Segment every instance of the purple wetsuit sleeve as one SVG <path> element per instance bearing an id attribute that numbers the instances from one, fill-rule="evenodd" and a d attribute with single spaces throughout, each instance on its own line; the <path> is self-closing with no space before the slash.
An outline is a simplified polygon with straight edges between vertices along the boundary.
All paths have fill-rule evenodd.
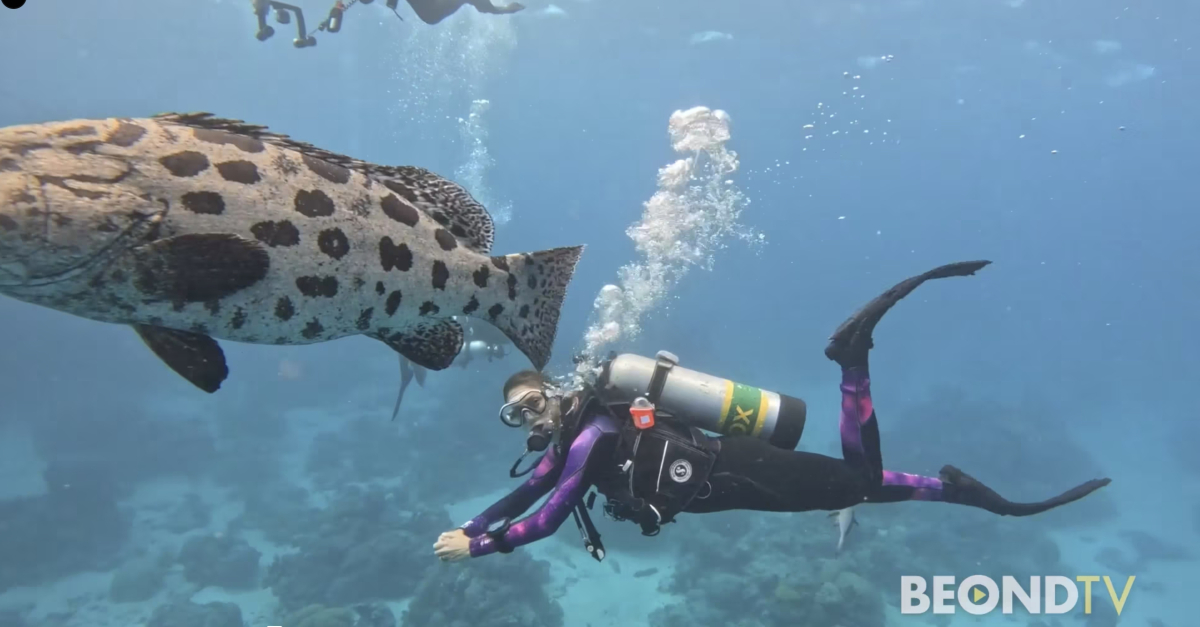
<path id="1" fill-rule="evenodd" d="M 510 493 L 488 508 L 481 514 L 460 527 L 468 537 L 474 538 L 483 534 L 492 523 L 506 517 L 514 518 L 522 514 L 551 489 L 562 472 L 559 456 L 551 449 L 543 458 L 526 481 Z"/>
<path id="2" fill-rule="evenodd" d="M 511 547 L 518 547 L 547 537 L 555 532 L 571 513 L 590 486 L 585 479 L 585 472 L 593 450 L 604 432 L 598 426 L 589 426 L 580 432 L 568 450 L 559 481 L 548 499 L 535 513 L 511 526 L 502 538 Z M 496 552 L 496 547 L 492 538 L 485 535 L 473 538 L 470 543 L 470 556 L 478 557 Z"/>

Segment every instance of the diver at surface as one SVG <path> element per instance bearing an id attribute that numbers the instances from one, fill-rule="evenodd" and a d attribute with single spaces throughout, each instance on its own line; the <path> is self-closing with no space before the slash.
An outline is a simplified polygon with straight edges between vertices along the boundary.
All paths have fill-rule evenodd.
<path id="1" fill-rule="evenodd" d="M 275 34 L 274 28 L 267 24 L 267 16 L 273 9 L 277 23 L 284 25 L 290 24 L 294 15 L 296 23 L 297 35 L 292 44 L 298 48 L 312 47 L 316 45 L 315 32 L 322 31 L 332 33 L 340 32 L 343 24 L 345 12 L 356 4 L 371 4 L 376 0 L 335 0 L 325 20 L 319 23 L 317 29 L 311 32 L 307 30 L 305 17 L 302 8 L 276 0 L 250 0 L 259 26 L 255 37 L 260 41 L 265 41 Z M 399 0 L 385 0 L 385 5 L 403 22 L 397 10 Z"/>
<path id="2" fill-rule="evenodd" d="M 456 12 L 463 6 L 468 4 L 474 7 L 478 12 L 488 14 L 508 14 L 515 13 L 524 9 L 524 5 L 514 2 L 497 6 L 489 0 L 406 0 L 421 20 L 430 25 L 437 24 Z"/>
<path id="3" fill-rule="evenodd" d="M 276 30 L 266 22 L 268 15 L 273 11 L 277 23 L 284 25 L 291 24 L 294 15 L 297 32 L 292 44 L 298 48 L 314 47 L 317 43 L 315 33 L 319 31 L 337 33 L 341 31 L 346 11 L 356 4 L 371 4 L 376 0 L 336 0 L 326 17 L 313 32 L 308 31 L 303 11 L 300 7 L 277 0 L 250 0 L 257 19 L 258 27 L 255 37 L 260 41 L 265 41 L 273 36 Z M 487 0 L 406 0 L 420 19 L 428 24 L 437 24 L 454 13 L 465 4 L 470 4 L 481 13 L 500 14 L 516 13 L 525 7 L 515 2 L 498 6 Z M 385 0 L 385 5 L 402 21 L 397 9 L 400 0 Z"/>
<path id="4" fill-rule="evenodd" d="M 806 416 L 803 401 L 725 381 L 724 401 L 716 400 L 722 426 L 731 418 L 740 425 L 737 429 L 711 429 L 725 435 L 710 437 L 691 424 L 655 407 L 674 395 L 678 407 L 689 376 L 715 377 L 684 371 L 679 383 L 672 382 L 679 372 L 670 353 L 660 353 L 652 377 L 642 377 L 637 398 L 614 404 L 605 394 L 621 386 L 617 365 L 622 356 L 610 361 L 595 384 L 567 394 L 555 389 L 541 372 L 526 370 L 511 376 L 505 384 L 501 419 L 506 425 L 528 429 L 526 452 L 546 450 L 526 482 L 459 528 L 441 534 L 433 548 L 443 562 L 504 552 L 552 535 L 568 516 L 574 516 L 586 548 L 596 560 L 604 559 L 603 547 L 588 514 L 596 494 L 586 495 L 592 486 L 606 497 L 605 513 L 615 519 L 637 522 L 645 535 L 655 535 L 678 514 L 742 510 L 790 512 L 847 510 L 859 504 L 934 501 L 980 508 L 1002 516 L 1030 516 L 1073 502 L 1111 483 L 1107 478 L 1088 481 L 1048 500 L 1031 503 L 1011 502 L 955 466 L 945 465 L 937 478 L 883 470 L 879 430 L 870 390 L 868 359 L 874 327 L 889 309 L 927 280 L 975 274 L 990 261 L 952 263 L 902 281 L 855 313 L 833 333 L 824 354 L 842 368 L 840 427 L 842 459 L 796 450 Z M 534 514 L 512 523 L 549 491 L 551 495 Z M 693 400 L 692 408 L 714 405 L 713 398 Z M 849 526 L 849 517 L 841 517 L 843 538 Z M 634 355 L 625 365 L 648 360 Z M 708 381 L 691 389 L 714 389 Z M 520 462 L 509 473 L 515 478 Z"/>

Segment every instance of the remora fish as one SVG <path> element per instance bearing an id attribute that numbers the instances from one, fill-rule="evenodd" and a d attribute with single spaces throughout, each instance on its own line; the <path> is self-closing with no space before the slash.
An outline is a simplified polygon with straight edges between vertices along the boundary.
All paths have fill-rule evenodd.
<path id="1" fill-rule="evenodd" d="M 167 365 L 205 392 L 215 392 L 229 373 L 223 353 L 214 338 L 258 344 L 309 344 L 360 334 L 382 341 L 412 363 L 435 371 L 449 367 L 463 345 L 464 331 L 451 315 L 470 315 L 495 325 L 539 370 L 549 361 L 563 297 L 583 247 L 568 247 L 530 253 L 490 257 L 494 226 L 486 210 L 459 186 L 422 168 L 381 166 L 332 153 L 243 122 L 200 113 L 171 113 L 143 119 L 77 120 L 0 128 L 0 294 L 98 321 L 130 325 Z"/>
<path id="2" fill-rule="evenodd" d="M 847 508 L 829 513 L 829 518 L 835 518 L 839 533 L 837 548 L 839 555 L 843 549 L 845 540 L 852 528 L 858 524 L 856 518 L 853 506 Z"/>
<path id="3" fill-rule="evenodd" d="M 412 364 L 402 356 L 399 359 L 400 363 L 401 379 L 398 393 L 390 420 L 394 421 L 398 415 L 405 392 L 407 388 L 415 377 L 419 386 L 423 388 L 426 372 L 424 368 Z"/>

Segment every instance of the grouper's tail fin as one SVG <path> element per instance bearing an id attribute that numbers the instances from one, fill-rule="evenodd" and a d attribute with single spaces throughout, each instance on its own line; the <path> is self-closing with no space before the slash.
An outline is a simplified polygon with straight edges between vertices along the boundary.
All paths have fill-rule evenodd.
<path id="1" fill-rule="evenodd" d="M 493 260 L 507 266 L 508 277 L 503 289 L 507 291 L 507 300 L 486 309 L 482 308 L 473 314 L 491 323 L 508 337 L 519 350 L 528 357 L 535 368 L 540 371 L 548 363 L 555 338 L 561 309 L 568 285 L 572 278 L 585 246 L 574 246 L 498 257 Z"/>

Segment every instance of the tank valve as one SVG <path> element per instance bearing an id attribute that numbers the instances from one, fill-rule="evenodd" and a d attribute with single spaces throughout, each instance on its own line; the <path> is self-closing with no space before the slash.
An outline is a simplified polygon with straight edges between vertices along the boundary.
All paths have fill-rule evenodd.
<path id="1" fill-rule="evenodd" d="M 634 422 L 634 426 L 638 429 L 644 430 L 654 427 L 655 423 L 655 408 L 654 404 L 644 397 L 639 396 L 632 402 L 629 410 Z"/>

